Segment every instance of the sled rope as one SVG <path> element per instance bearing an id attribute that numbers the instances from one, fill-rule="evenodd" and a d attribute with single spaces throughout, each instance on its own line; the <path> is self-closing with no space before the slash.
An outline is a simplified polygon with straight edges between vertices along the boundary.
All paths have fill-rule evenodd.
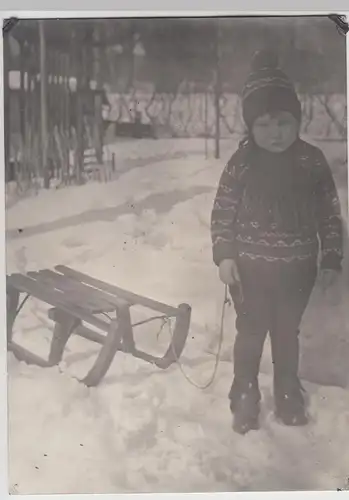
<path id="1" fill-rule="evenodd" d="M 141 321 L 136 322 L 131 325 L 133 327 L 139 326 L 158 320 L 162 320 L 162 325 L 161 327 L 158 335 L 160 334 L 163 328 L 163 327 L 166 323 L 171 317 L 166 315 L 156 315 Z M 110 315 L 104 312 L 100 313 L 102 314 L 110 320 L 112 319 Z"/>
<path id="2" fill-rule="evenodd" d="M 213 371 L 211 376 L 207 382 L 203 385 L 197 382 L 190 377 L 185 371 L 181 362 L 176 354 L 172 344 L 172 351 L 182 375 L 186 379 L 188 383 L 201 390 L 205 390 L 212 385 L 215 379 L 218 369 L 223 341 L 224 333 L 224 326 L 225 312 L 227 304 L 230 304 L 230 301 L 228 297 L 228 286 L 225 284 L 224 300 L 222 305 L 220 325 L 219 340 L 217 352 L 215 356 L 215 362 Z M 169 331 L 172 338 L 173 336 L 172 327 L 170 321 L 167 322 L 169 326 Z"/>

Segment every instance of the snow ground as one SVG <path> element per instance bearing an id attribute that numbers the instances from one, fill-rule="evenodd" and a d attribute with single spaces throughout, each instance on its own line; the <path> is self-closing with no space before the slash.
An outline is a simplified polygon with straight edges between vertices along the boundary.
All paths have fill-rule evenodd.
<path id="1" fill-rule="evenodd" d="M 241 437 L 232 432 L 227 396 L 232 377 L 231 348 L 234 337 L 234 310 L 227 309 L 223 357 L 214 385 L 202 392 L 188 383 L 176 364 L 164 372 L 120 352 L 98 388 L 86 388 L 76 380 L 87 372 L 97 352 L 97 347 L 78 337 L 71 338 L 61 366 L 45 370 L 18 362 L 12 355 L 8 356 L 9 390 L 9 478 L 12 492 L 23 494 L 250 491 L 335 489 L 344 485 L 349 469 L 348 425 L 349 421 L 348 359 L 349 353 L 348 325 L 344 309 L 348 293 L 342 285 L 340 302 L 335 305 L 316 291 L 304 321 L 302 366 L 301 371 L 310 398 L 311 424 L 303 429 L 285 428 L 274 421 L 272 413 L 272 372 L 268 343 L 265 350 L 260 380 L 264 398 L 262 430 Z M 117 155 L 118 177 L 115 181 L 49 191 L 20 201 L 7 210 L 7 272 L 25 271 L 65 264 L 119 286 L 170 304 L 190 303 L 193 309 L 190 335 L 182 358 L 183 368 L 196 382 L 204 383 L 212 373 L 215 358 L 209 353 L 216 348 L 223 293 L 211 256 L 209 218 L 216 187 L 224 163 L 236 146 L 235 142 L 224 143 L 222 160 L 204 159 L 203 140 L 144 140 L 120 143 L 112 148 Z M 45 314 L 47 306 L 30 299 L 17 320 L 15 334 L 19 341 L 39 353 L 47 353 L 52 325 Z M 322 146 L 335 171 L 345 215 L 347 216 L 347 192 L 343 170 L 346 161 L 345 144 L 323 142 Z M 162 353 L 170 340 L 165 329 L 157 340 L 158 324 L 141 326 L 136 339 L 145 350 Z M 136 316 L 143 316 L 144 312 L 136 310 Z"/>

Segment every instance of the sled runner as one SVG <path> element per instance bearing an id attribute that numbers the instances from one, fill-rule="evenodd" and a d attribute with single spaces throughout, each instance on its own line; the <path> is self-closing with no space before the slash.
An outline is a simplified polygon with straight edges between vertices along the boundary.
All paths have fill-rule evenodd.
<path id="1" fill-rule="evenodd" d="M 188 335 L 191 313 L 189 304 L 180 304 L 177 308 L 130 292 L 96 279 L 67 267 L 60 265 L 51 270 L 47 269 L 25 274 L 13 274 L 7 277 L 7 340 L 8 350 L 13 352 L 17 359 L 43 367 L 49 367 L 59 364 L 62 359 L 65 347 L 71 335 L 76 334 L 102 346 L 96 361 L 82 382 L 88 386 L 96 386 L 106 374 L 117 352 L 121 351 L 151 363 L 162 369 L 166 369 L 181 356 Z M 53 306 L 49 311 L 48 316 L 54 323 L 54 331 L 48 359 L 44 359 L 13 341 L 13 328 L 15 320 L 25 301 L 30 295 Z M 164 316 L 157 316 L 164 319 L 175 318 L 175 325 L 171 341 L 166 353 L 163 357 L 157 357 L 137 349 L 133 334 L 134 326 L 131 322 L 130 308 L 136 304 L 160 312 Z M 26 294 L 24 299 L 19 306 L 20 294 Z M 89 328 L 96 327 L 101 333 Z"/>

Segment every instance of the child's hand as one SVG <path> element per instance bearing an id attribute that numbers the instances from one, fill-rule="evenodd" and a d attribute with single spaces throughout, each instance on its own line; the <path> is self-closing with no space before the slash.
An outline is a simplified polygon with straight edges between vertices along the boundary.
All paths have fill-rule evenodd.
<path id="1" fill-rule="evenodd" d="M 221 281 L 226 285 L 232 286 L 233 285 L 237 283 L 240 283 L 240 277 L 238 271 L 237 266 L 234 260 L 232 259 L 225 259 L 220 263 L 219 268 L 219 276 Z"/>

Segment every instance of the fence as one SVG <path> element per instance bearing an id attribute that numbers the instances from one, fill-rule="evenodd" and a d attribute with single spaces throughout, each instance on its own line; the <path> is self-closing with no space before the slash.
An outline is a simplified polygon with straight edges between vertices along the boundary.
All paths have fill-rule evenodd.
<path id="1" fill-rule="evenodd" d="M 153 124 L 158 136 L 177 137 L 214 137 L 216 128 L 216 113 L 214 92 L 200 93 L 159 94 L 136 91 L 128 94 L 109 94 L 111 109 L 109 117 L 110 121 L 125 122 L 133 122 L 136 114 L 141 113 L 143 123 Z M 315 139 L 323 139 L 346 140 L 347 130 L 346 115 L 347 111 L 346 96 L 342 94 L 322 95 L 300 95 L 303 110 L 302 131 Z M 234 134 L 243 132 L 244 126 L 241 117 L 241 109 L 239 97 L 235 94 L 224 93 L 220 99 L 220 138 L 226 138 Z"/>

